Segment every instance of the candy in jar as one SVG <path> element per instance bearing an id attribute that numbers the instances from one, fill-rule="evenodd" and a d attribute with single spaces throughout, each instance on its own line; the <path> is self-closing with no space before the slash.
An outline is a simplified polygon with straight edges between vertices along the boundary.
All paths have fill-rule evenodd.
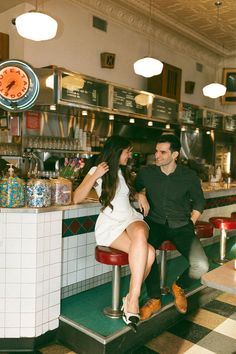
<path id="1" fill-rule="evenodd" d="M 51 202 L 52 200 L 52 205 L 68 205 L 71 203 L 72 189 L 72 182 L 67 179 L 60 177 L 59 178 L 51 180 L 52 188 L 52 195 Z"/>
<path id="2" fill-rule="evenodd" d="M 28 207 L 47 207 L 51 205 L 51 182 L 45 179 L 32 179 L 27 183 L 26 190 L 26 202 Z"/>
<path id="3" fill-rule="evenodd" d="M 7 177 L 3 178 L 0 182 L 0 206 L 3 207 L 14 208 L 23 207 L 25 202 L 25 185 L 24 181 L 20 178 L 18 177 L 14 177 L 14 169 L 12 168 L 12 164 L 10 164 L 9 173 L 9 177 Z"/>

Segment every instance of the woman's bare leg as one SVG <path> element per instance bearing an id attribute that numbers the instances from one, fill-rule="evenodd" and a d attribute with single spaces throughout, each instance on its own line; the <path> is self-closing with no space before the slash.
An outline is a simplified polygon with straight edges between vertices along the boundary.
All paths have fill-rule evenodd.
<path id="1" fill-rule="evenodd" d="M 125 231 L 112 243 L 111 247 L 125 251 L 129 256 L 129 264 L 131 275 L 129 291 L 128 298 L 128 312 L 137 313 L 139 312 L 139 298 L 142 284 L 144 279 L 148 274 L 150 270 L 152 264 L 155 258 L 155 252 L 153 248 L 147 243 L 148 235 L 148 228 L 146 224 L 140 221 L 138 221 L 129 225 Z"/>

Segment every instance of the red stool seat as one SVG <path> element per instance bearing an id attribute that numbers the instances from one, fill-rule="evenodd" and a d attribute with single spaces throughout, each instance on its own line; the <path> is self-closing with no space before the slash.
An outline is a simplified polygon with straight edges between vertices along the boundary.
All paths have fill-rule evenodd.
<path id="1" fill-rule="evenodd" d="M 231 218 L 236 219 L 236 212 L 232 212 L 231 214 Z"/>
<path id="2" fill-rule="evenodd" d="M 204 221 L 197 221 L 195 224 L 195 231 L 196 235 L 199 239 L 204 238 L 209 238 L 213 236 L 213 225 L 211 223 Z"/>
<path id="3" fill-rule="evenodd" d="M 119 266 L 123 265 L 127 265 L 129 264 L 128 259 L 128 254 L 122 251 L 109 247 L 101 246 L 97 246 L 95 250 L 95 258 L 98 262 L 109 265 L 119 265 Z"/>
<path id="4" fill-rule="evenodd" d="M 235 219 L 228 217 L 223 217 L 219 216 L 217 217 L 211 217 L 209 220 L 213 225 L 216 229 L 220 229 L 220 255 L 219 259 L 215 260 L 215 263 L 222 265 L 223 264 L 229 260 L 225 257 L 226 255 L 226 241 L 227 237 L 226 230 L 232 230 L 236 229 L 236 219 Z"/>
<path id="5" fill-rule="evenodd" d="M 236 219 L 234 219 L 230 217 L 224 217 L 218 216 L 220 217 L 211 217 L 209 220 L 210 224 L 211 222 L 215 228 L 220 229 L 231 230 L 236 229 Z"/>
<path id="6" fill-rule="evenodd" d="M 95 251 L 95 259 L 99 262 L 103 264 L 110 265 L 112 266 L 112 306 L 106 307 L 103 311 L 106 316 L 113 318 L 118 318 L 122 316 L 122 312 L 120 309 L 120 288 L 121 270 L 121 266 L 129 264 L 128 258 L 128 254 L 124 252 L 110 247 L 100 246 L 96 246 Z"/>
<path id="7" fill-rule="evenodd" d="M 176 250 L 176 247 L 175 246 L 171 241 L 167 240 L 163 242 L 159 248 L 159 250 L 166 251 Z"/>

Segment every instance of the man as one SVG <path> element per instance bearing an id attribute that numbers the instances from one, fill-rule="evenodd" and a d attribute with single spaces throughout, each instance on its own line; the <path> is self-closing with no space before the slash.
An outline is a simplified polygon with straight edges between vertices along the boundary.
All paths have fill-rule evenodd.
<path id="1" fill-rule="evenodd" d="M 197 220 L 203 211 L 205 202 L 199 179 L 194 171 L 177 163 L 181 147 L 180 141 L 178 137 L 172 134 L 162 134 L 157 143 L 155 155 L 156 161 L 155 165 L 149 165 L 140 170 L 138 174 L 135 182 L 138 195 L 139 207 L 143 212 L 150 229 L 148 242 L 157 250 L 164 240 L 170 240 L 176 247 L 179 252 L 187 259 L 189 266 L 171 287 L 177 310 L 181 313 L 187 313 L 187 301 L 183 289 L 188 287 L 191 283 L 193 279 L 199 279 L 204 273 L 208 271 L 208 260 L 201 244 L 194 231 L 194 225 Z M 154 262 L 151 271 L 145 281 L 149 300 L 140 310 L 141 319 L 145 320 L 161 308 L 160 277 L 157 262 Z"/>

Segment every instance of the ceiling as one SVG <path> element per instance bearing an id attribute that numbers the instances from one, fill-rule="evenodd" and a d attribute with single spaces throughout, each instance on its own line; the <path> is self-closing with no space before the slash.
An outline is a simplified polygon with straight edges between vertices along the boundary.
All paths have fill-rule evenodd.
<path id="1" fill-rule="evenodd" d="M 147 16 L 150 21 L 157 26 L 164 25 L 181 34 L 203 45 L 221 48 L 221 54 L 230 55 L 235 55 L 236 51 L 236 0 L 151 0 L 152 5 L 150 10 L 150 2 L 147 0 L 106 0 L 109 2 L 123 7 L 132 12 Z M 21 3 L 26 2 L 35 5 L 37 0 L 8 0 L 6 1 L 0 1 L 0 13 Z M 221 6 L 216 6 L 215 3 L 221 3 Z M 73 1 L 80 3 L 80 0 Z M 93 2 L 88 1 L 89 5 Z M 40 9 L 40 0 L 38 3 Z"/>

